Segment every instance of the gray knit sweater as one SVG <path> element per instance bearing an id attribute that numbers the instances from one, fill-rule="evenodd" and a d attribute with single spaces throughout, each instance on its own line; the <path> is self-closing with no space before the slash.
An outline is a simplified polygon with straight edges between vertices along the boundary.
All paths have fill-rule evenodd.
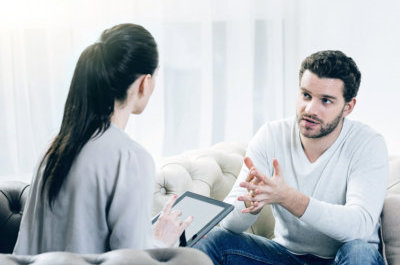
<path id="1" fill-rule="evenodd" d="M 40 175 L 35 177 L 32 182 L 30 194 L 23 215 L 14 254 L 35 254 L 51 251 L 67 251 L 79 253 L 101 253 L 112 249 L 127 248 L 143 249 L 154 247 L 154 242 L 152 237 L 151 220 L 151 212 L 153 193 L 154 177 L 155 173 L 153 159 L 145 149 L 130 139 L 128 135 L 112 124 L 102 135 L 91 140 L 84 146 L 74 162 L 51 211 L 47 203 L 42 201 L 40 194 L 41 180 Z"/>

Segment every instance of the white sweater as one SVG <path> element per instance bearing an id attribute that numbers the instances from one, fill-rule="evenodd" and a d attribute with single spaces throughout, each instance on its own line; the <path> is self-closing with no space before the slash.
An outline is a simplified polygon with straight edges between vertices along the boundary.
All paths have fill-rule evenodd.
<path id="1" fill-rule="evenodd" d="M 295 118 L 267 123 L 258 131 L 249 144 L 246 156 L 250 157 L 258 170 L 268 176 L 273 176 L 272 159 L 277 158 L 281 167 L 285 181 L 288 185 L 309 196 L 310 202 L 305 212 L 301 218 L 297 218 L 278 204 L 273 204 L 272 208 L 275 219 L 275 236 L 274 240 L 296 254 L 311 254 L 327 258 L 333 258 L 342 243 L 356 239 L 361 239 L 377 245 L 379 241 L 378 232 L 380 215 L 386 190 L 388 174 L 388 159 L 386 146 L 382 136 L 367 126 L 355 121 L 345 119 L 341 133 L 334 143 L 315 162 L 311 163 L 306 156 L 300 141 L 299 130 Z M 258 216 L 250 214 L 242 214 L 241 210 L 245 208 L 244 203 L 237 200 L 238 196 L 248 193 L 246 189 L 240 187 L 239 183 L 245 181 L 248 171 L 244 165 L 235 184 L 225 201 L 235 205 L 235 210 L 221 223 L 222 227 L 237 233 L 243 232 L 255 222 Z"/>

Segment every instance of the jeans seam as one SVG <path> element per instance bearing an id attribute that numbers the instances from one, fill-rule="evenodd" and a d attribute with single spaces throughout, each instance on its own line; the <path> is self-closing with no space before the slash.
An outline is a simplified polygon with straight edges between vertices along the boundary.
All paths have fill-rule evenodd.
<path id="1" fill-rule="evenodd" d="M 274 264 L 267 261 L 267 260 L 255 255 L 252 255 L 246 252 L 247 251 L 233 250 L 225 250 L 224 252 L 223 250 L 222 256 L 225 257 L 229 255 L 235 255 L 240 256 L 261 262 L 265 264 L 272 265 Z M 275 264 L 278 265 L 280 264 Z"/>

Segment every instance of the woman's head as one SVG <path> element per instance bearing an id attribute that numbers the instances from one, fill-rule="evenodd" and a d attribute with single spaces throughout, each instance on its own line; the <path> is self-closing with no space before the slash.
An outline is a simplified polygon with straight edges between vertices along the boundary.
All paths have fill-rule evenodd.
<path id="1" fill-rule="evenodd" d="M 82 53 L 77 63 L 71 83 L 60 131 L 44 157 L 41 165 L 46 164 L 43 173 L 43 190 L 48 187 L 49 204 L 53 202 L 60 189 L 62 184 L 68 173 L 73 160 L 87 141 L 92 137 L 105 131 L 110 125 L 110 120 L 114 110 L 115 104 L 124 104 L 128 97 L 131 85 L 140 79 L 149 81 L 156 70 L 158 63 L 158 54 L 156 42 L 150 33 L 140 25 L 130 24 L 121 24 L 105 30 L 102 34 L 99 41 L 86 48 Z M 136 109 L 132 109 L 132 112 L 140 113 L 146 105 L 148 98 L 146 98 L 145 103 L 141 103 Z"/>
<path id="2" fill-rule="evenodd" d="M 130 86 L 136 80 L 143 75 L 153 75 L 158 65 L 158 55 L 156 42 L 150 33 L 141 26 L 133 24 L 120 24 L 104 31 L 101 36 L 99 42 L 91 45 L 84 50 L 78 61 L 72 81 L 66 107 L 75 107 L 77 104 L 81 104 L 83 109 L 91 112 L 95 119 L 108 123 L 114 108 L 115 101 L 124 102 L 127 97 L 127 93 Z M 77 112 L 72 115 L 79 115 Z"/>

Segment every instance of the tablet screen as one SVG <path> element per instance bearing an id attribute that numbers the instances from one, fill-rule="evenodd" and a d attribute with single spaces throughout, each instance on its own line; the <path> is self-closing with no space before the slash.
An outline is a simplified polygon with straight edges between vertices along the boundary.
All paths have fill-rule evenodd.
<path id="1" fill-rule="evenodd" d="M 189 240 L 211 221 L 220 213 L 226 208 L 215 205 L 190 197 L 185 197 L 177 203 L 173 208 L 173 210 L 178 210 L 182 211 L 182 216 L 178 217 L 183 220 L 192 215 L 194 218 L 192 222 L 189 226 L 185 231 L 186 235 L 186 239 Z"/>
<path id="2" fill-rule="evenodd" d="M 188 247 L 193 245 L 223 219 L 234 207 L 230 204 L 220 201 L 211 198 L 187 191 L 177 199 L 171 211 L 180 210 L 183 214 L 178 218 L 185 221 L 190 216 L 194 216 L 192 223 L 187 227 L 183 236 L 185 244 L 186 242 Z M 153 224 L 157 221 L 159 214 L 153 218 L 152 222 Z M 181 244 L 182 242 L 182 236 L 181 238 Z"/>

